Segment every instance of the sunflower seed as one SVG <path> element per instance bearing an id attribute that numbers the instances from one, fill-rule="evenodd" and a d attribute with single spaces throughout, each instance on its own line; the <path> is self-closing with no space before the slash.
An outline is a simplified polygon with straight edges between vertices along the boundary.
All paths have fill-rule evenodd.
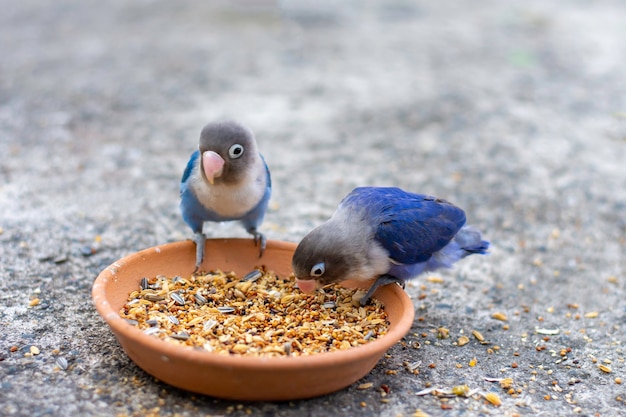
<path id="1" fill-rule="evenodd" d="M 157 327 L 149 327 L 142 332 L 147 335 L 152 335 L 156 334 L 160 332 L 160 329 Z"/>
<path id="2" fill-rule="evenodd" d="M 219 311 L 219 312 L 224 314 L 231 313 L 235 311 L 235 308 L 228 306 L 221 306 L 216 309 Z"/>
<path id="3" fill-rule="evenodd" d="M 407 369 L 411 372 L 415 371 L 417 369 L 421 366 L 422 362 L 420 361 L 416 361 L 406 365 Z"/>
<path id="4" fill-rule="evenodd" d="M 146 293 L 148 294 L 143 295 L 143 298 L 149 301 L 155 302 L 160 301 L 165 299 L 165 297 L 151 293 Z"/>
<path id="5" fill-rule="evenodd" d="M 243 277 L 242 281 L 251 281 L 253 282 L 257 280 L 263 275 L 262 272 L 256 269 L 247 274 Z"/>
<path id="6" fill-rule="evenodd" d="M 170 336 L 171 337 L 178 340 L 184 340 L 182 341 L 189 339 L 190 335 L 186 332 L 182 331 L 182 332 L 177 333 Z"/>
<path id="7" fill-rule="evenodd" d="M 159 324 L 157 319 L 153 318 L 153 319 L 146 320 L 146 324 L 147 324 L 152 327 L 157 326 Z"/>
<path id="8" fill-rule="evenodd" d="M 368 340 L 374 336 L 374 332 L 370 330 L 364 337 L 364 340 Z"/>
<path id="9" fill-rule="evenodd" d="M 169 314 L 168 319 L 172 324 L 176 325 L 180 323 L 178 319 L 174 316 Z"/>
<path id="10" fill-rule="evenodd" d="M 544 335 L 555 335 L 559 334 L 559 329 L 555 329 L 539 328 L 535 328 L 536 333 Z"/>
<path id="11" fill-rule="evenodd" d="M 431 394 L 432 392 L 436 392 L 437 390 L 437 388 L 427 388 L 415 393 L 416 396 L 422 396 Z"/>
<path id="12" fill-rule="evenodd" d="M 138 325 L 138 321 L 133 319 L 125 318 L 126 322 L 131 325 L 133 326 L 137 326 Z"/>
<path id="13" fill-rule="evenodd" d="M 185 305 L 185 302 L 182 296 L 177 292 L 173 292 L 170 294 L 170 298 L 177 304 L 181 306 Z"/>
<path id="14" fill-rule="evenodd" d="M 147 278 L 145 277 L 143 277 L 140 282 L 140 286 L 141 290 L 145 290 L 149 288 L 149 283 Z"/>
<path id="15" fill-rule="evenodd" d="M 68 366 L 68 362 L 64 357 L 60 356 L 56 358 L 56 363 L 59 367 L 59 368 L 63 370 L 67 370 L 69 365 Z"/>
<path id="16" fill-rule="evenodd" d="M 328 301 L 322 304 L 324 305 L 321 305 L 325 308 L 334 308 L 336 307 L 336 303 L 333 301 Z"/>
<path id="17" fill-rule="evenodd" d="M 196 302 L 198 305 L 202 305 L 207 303 L 207 299 L 200 294 L 197 293 L 193 295 Z"/>
<path id="18" fill-rule="evenodd" d="M 60 255 L 55 257 L 51 260 L 56 264 L 61 264 L 67 261 L 68 259 L 69 258 L 65 255 Z"/>
<path id="19" fill-rule="evenodd" d="M 204 323 L 203 328 L 204 331 L 210 331 L 214 326 L 218 324 L 219 323 L 215 320 L 212 319 L 208 320 Z"/>

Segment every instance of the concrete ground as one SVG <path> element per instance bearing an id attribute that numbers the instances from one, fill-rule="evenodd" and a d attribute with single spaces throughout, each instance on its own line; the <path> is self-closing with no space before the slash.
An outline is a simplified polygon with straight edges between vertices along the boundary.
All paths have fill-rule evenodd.
<path id="1" fill-rule="evenodd" d="M 0 377 L 0 416 L 171 416 L 286 416 L 571 416 L 617 416 L 626 414 L 626 257 L 626 7 L 622 1 L 429 2 L 420 0 L 276 2 L 264 1 L 165 2 L 0 0 Z M 320 398 L 282 403 L 238 403 L 187 393 L 156 381 L 130 362 L 92 305 L 89 289 L 98 273 L 115 260 L 143 248 L 192 237 L 178 212 L 178 180 L 206 121 L 235 118 L 253 129 L 272 171 L 275 192 L 263 229 L 270 239 L 297 241 L 331 214 L 339 200 L 357 185 L 392 185 L 449 199 L 465 209 L 470 223 L 481 229 L 493 245 L 491 256 L 466 258 L 455 269 L 420 277 L 407 286 L 417 311 L 414 326 L 403 342 L 395 345 L 368 376 L 344 390 Z M 428 388 L 444 391 L 466 384 L 476 395 L 447 398 Z M 213 236 L 246 235 L 237 224 L 211 228 Z M 499 395 L 500 407 L 484 400 L 487 392 Z M 357 389 L 364 382 L 373 382 L 371 389 Z M 463 334 L 470 342 L 459 347 Z M 482 344 L 471 332 L 483 334 Z"/>

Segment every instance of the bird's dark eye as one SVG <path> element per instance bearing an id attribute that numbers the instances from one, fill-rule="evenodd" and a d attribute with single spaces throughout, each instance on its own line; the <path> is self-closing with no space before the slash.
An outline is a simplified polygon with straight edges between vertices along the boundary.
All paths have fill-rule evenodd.
<path id="1" fill-rule="evenodd" d="M 242 145 L 238 144 L 233 144 L 229 149 L 228 154 L 229 152 L 229 157 L 233 159 L 236 159 L 242 156 L 244 152 L 244 148 Z"/>
<path id="2" fill-rule="evenodd" d="M 325 271 L 325 265 L 322 261 L 321 263 L 316 264 L 311 268 L 310 275 L 313 277 L 319 277 L 323 275 Z"/>

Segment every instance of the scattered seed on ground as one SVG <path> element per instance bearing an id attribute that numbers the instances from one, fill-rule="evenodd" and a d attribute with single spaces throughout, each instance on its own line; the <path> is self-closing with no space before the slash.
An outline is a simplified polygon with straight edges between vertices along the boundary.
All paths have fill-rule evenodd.
<path id="1" fill-rule="evenodd" d="M 457 340 L 457 345 L 459 346 L 463 346 L 469 343 L 469 338 L 466 336 L 460 336 Z"/>
<path id="2" fill-rule="evenodd" d="M 484 337 L 483 336 L 479 331 L 473 329 L 472 334 L 479 342 L 483 342 L 484 341 Z"/>
<path id="3" fill-rule="evenodd" d="M 67 370 L 69 365 L 68 366 L 68 362 L 64 357 L 60 356 L 55 359 L 56 363 L 62 371 L 63 370 Z"/>
<path id="4" fill-rule="evenodd" d="M 492 318 L 501 321 L 507 321 L 508 319 L 506 315 L 506 314 L 500 312 L 496 312 L 492 314 Z"/>
<path id="5" fill-rule="evenodd" d="M 484 393 L 484 398 L 490 403 L 496 406 L 500 406 L 501 404 L 501 400 L 497 393 L 490 392 L 485 394 Z"/>

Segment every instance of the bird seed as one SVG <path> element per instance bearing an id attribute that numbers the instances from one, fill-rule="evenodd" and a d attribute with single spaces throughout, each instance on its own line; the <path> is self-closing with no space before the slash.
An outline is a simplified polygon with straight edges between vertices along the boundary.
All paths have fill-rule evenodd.
<path id="1" fill-rule="evenodd" d="M 120 312 L 121 317 L 147 334 L 174 343 L 223 354 L 272 357 L 285 356 L 301 356 L 347 349 L 368 343 L 381 337 L 387 332 L 389 323 L 382 304 L 374 299 L 367 306 L 360 306 L 359 302 L 364 292 L 337 286 L 327 286 L 313 294 L 303 294 L 295 285 L 293 275 L 286 280 L 278 277 L 273 273 L 257 269 L 241 279 L 232 273 L 212 272 L 187 278 L 159 276 L 141 281 L 138 290 L 132 292 Z"/>

